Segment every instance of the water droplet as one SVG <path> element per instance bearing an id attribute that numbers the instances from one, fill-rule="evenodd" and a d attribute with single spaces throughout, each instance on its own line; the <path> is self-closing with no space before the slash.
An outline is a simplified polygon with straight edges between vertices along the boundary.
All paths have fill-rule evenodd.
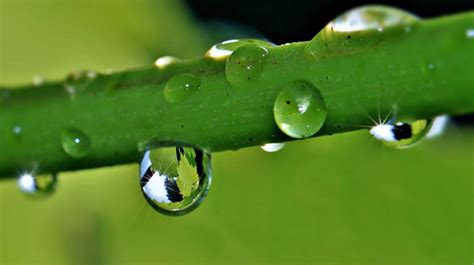
<path id="1" fill-rule="evenodd" d="M 442 115 L 433 119 L 433 121 L 430 129 L 426 136 L 426 138 L 432 139 L 440 136 L 444 133 L 449 122 L 449 116 L 447 115 Z"/>
<path id="2" fill-rule="evenodd" d="M 285 145 L 284 143 L 268 143 L 261 146 L 261 149 L 267 152 L 276 152 L 282 149 Z"/>
<path id="3" fill-rule="evenodd" d="M 469 38 L 474 38 L 474 29 L 467 29 L 466 32 L 466 37 Z"/>
<path id="4" fill-rule="evenodd" d="M 402 121 L 394 119 L 386 123 L 376 125 L 369 130 L 370 134 L 383 143 L 387 146 L 400 149 L 405 148 L 411 147 L 416 144 L 425 138 L 431 127 L 432 121 L 428 120 Z"/>
<path id="5" fill-rule="evenodd" d="M 146 151 L 140 166 L 140 185 L 143 194 L 148 203 L 156 210 L 167 215 L 182 215 L 188 213 L 198 207 L 203 200 L 207 193 L 211 182 L 211 155 L 197 148 L 182 146 L 175 146 L 171 147 L 162 147 Z"/>
<path id="6" fill-rule="evenodd" d="M 15 124 L 14 126 L 13 124 L 12 131 L 15 136 L 19 136 L 22 132 L 22 127 L 17 124 Z"/>
<path id="7" fill-rule="evenodd" d="M 155 62 L 155 66 L 160 69 L 163 69 L 170 65 L 171 65 L 180 61 L 178 58 L 171 56 L 165 56 L 158 58 Z"/>
<path id="8" fill-rule="evenodd" d="M 60 141 L 64 152 L 72 157 L 77 158 L 81 158 L 86 156 L 89 152 L 91 147 L 91 143 L 90 139 L 86 134 L 81 131 L 77 129 L 63 129 L 60 134 Z"/>
<path id="9" fill-rule="evenodd" d="M 327 25 L 334 31 L 339 32 L 348 32 L 378 29 L 378 31 L 382 31 L 387 27 L 402 25 L 419 20 L 415 15 L 400 9 L 392 7 L 380 5 L 368 5 L 355 8 L 348 11 L 337 17 Z"/>
<path id="10" fill-rule="evenodd" d="M 329 53 L 354 52 L 361 49 L 368 49 L 381 41 L 382 36 L 385 31 L 398 27 L 404 32 L 410 32 L 412 29 L 412 24 L 419 20 L 415 15 L 397 8 L 380 5 L 368 5 L 355 8 L 348 11 L 337 17 L 326 25 L 313 39 L 306 47 L 306 52 L 313 56 L 326 55 Z M 397 34 L 392 34 L 388 36 L 393 38 Z M 369 34 L 374 31 L 379 34 Z"/>
<path id="11" fill-rule="evenodd" d="M 37 75 L 38 76 L 34 76 L 32 80 L 33 87 L 34 86 L 40 86 L 44 84 L 45 80 L 43 76 Z"/>
<path id="12" fill-rule="evenodd" d="M 180 74 L 171 78 L 166 84 L 164 90 L 164 98 L 169 102 L 174 103 L 182 101 L 197 91 L 200 87 L 201 83 L 201 79 L 195 75 L 189 74 Z"/>
<path id="13" fill-rule="evenodd" d="M 238 87 L 244 87 L 249 85 L 258 80 L 261 74 L 268 59 L 269 52 L 268 49 L 262 46 L 251 44 L 247 44 L 236 49 L 230 56 L 226 64 L 225 72 L 227 81 L 234 85 Z"/>
<path id="14" fill-rule="evenodd" d="M 263 40 L 246 38 L 248 39 L 234 39 L 228 40 L 218 43 L 213 46 L 206 52 L 205 57 L 210 58 L 217 60 L 224 59 L 230 55 L 238 48 L 244 45 L 250 44 L 254 44 L 262 46 L 268 48 L 275 46 L 274 44 Z"/>
<path id="15" fill-rule="evenodd" d="M 97 72 L 93 71 L 77 71 L 69 74 L 66 78 L 63 84 L 63 86 L 66 92 L 71 98 L 71 99 L 75 99 L 76 95 L 88 85 L 94 79 L 98 76 Z"/>
<path id="16" fill-rule="evenodd" d="M 274 104 L 274 118 L 280 130 L 289 136 L 295 138 L 305 138 L 313 135 L 320 130 L 326 120 L 327 110 L 325 103 L 319 90 L 309 82 L 303 81 L 295 81 L 285 86 L 280 92 L 277 97 Z"/>
<path id="17" fill-rule="evenodd" d="M 50 174 L 36 175 L 33 173 L 24 173 L 20 175 L 17 181 L 18 188 L 24 193 L 28 195 L 40 196 L 48 195 L 53 193 L 56 187 L 57 182 L 57 178 L 56 174 Z"/>

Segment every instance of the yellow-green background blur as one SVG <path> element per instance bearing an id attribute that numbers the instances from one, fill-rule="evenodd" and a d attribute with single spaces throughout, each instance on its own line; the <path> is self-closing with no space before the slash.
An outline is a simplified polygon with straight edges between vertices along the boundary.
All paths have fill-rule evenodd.
<path id="1" fill-rule="evenodd" d="M 265 153 L 259 147 L 213 154 L 213 183 L 208 197 L 197 210 L 184 217 L 167 217 L 153 211 L 144 200 L 139 188 L 137 164 L 60 174 L 57 192 L 45 200 L 32 200 L 19 192 L 14 180 L 0 181 L 0 264 L 314 264 L 473 264 L 473 219 L 474 134 L 452 125 L 441 138 L 424 142 L 409 150 L 390 150 L 370 139 L 367 130 L 289 143 L 278 153 Z M 74 70 L 118 70 L 152 64 L 158 56 L 173 55 L 183 58 L 201 57 L 219 36 L 194 18 L 182 1 L 168 1 L 70 0 L 0 0 L 0 85 L 28 84 L 34 76 L 40 75 L 53 80 L 62 78 Z"/>

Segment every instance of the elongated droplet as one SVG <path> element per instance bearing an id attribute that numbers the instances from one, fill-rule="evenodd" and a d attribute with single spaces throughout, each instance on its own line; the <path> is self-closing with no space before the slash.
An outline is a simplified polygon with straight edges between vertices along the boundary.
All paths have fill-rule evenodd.
<path id="1" fill-rule="evenodd" d="M 180 74 L 171 78 L 166 84 L 164 90 L 164 97 L 168 102 L 175 103 L 180 102 L 184 100 L 197 91 L 200 87 L 201 83 L 201 79 L 195 75 L 189 74 Z"/>
<path id="2" fill-rule="evenodd" d="M 50 174 L 36 175 L 33 173 L 24 173 L 20 175 L 17 181 L 18 188 L 24 193 L 28 195 L 38 196 L 42 196 L 52 194 L 56 187 L 57 182 L 57 178 L 56 174 Z"/>
<path id="3" fill-rule="evenodd" d="M 169 215 L 182 215 L 190 212 L 199 206 L 207 194 L 211 181 L 211 155 L 199 149 L 190 147 L 178 146 L 172 147 L 164 147 L 146 151 L 140 166 L 140 186 L 143 194 L 148 203 L 157 211 Z"/>
<path id="4" fill-rule="evenodd" d="M 244 45 L 251 44 L 259 45 L 263 47 L 268 48 L 275 46 L 275 45 L 269 42 L 263 40 L 246 38 L 247 39 L 234 39 L 228 40 L 218 43 L 213 46 L 206 52 L 205 57 L 210 58 L 215 60 L 219 60 L 227 58 L 230 55 L 238 48 Z"/>
<path id="5" fill-rule="evenodd" d="M 64 152 L 72 157 L 77 158 L 82 158 L 86 156 L 89 152 L 91 148 L 91 142 L 89 137 L 85 133 L 80 130 L 76 129 L 63 129 L 60 134 L 60 141 Z"/>
<path id="6" fill-rule="evenodd" d="M 385 35 L 396 38 L 399 34 L 382 34 L 393 29 L 399 29 L 398 31 L 406 34 L 412 31 L 412 27 L 414 23 L 419 20 L 417 16 L 403 10 L 392 7 L 380 5 L 368 5 L 355 8 L 348 11 L 337 17 L 326 25 L 310 42 L 306 48 L 306 52 L 313 56 L 326 56 L 333 53 L 350 53 L 355 52 L 361 49 L 369 49 L 379 43 Z"/>
<path id="7" fill-rule="evenodd" d="M 295 81 L 286 85 L 280 92 L 275 100 L 273 112 L 276 123 L 282 132 L 293 138 L 305 138 L 313 135 L 320 130 L 326 120 L 327 112 L 326 106 L 321 94 L 317 88 L 310 83 L 305 81 Z"/>
<path id="8" fill-rule="evenodd" d="M 171 56 L 165 56 L 158 58 L 155 62 L 155 66 L 160 69 L 163 69 L 167 67 L 180 61 L 178 58 Z"/>
<path id="9" fill-rule="evenodd" d="M 425 138 L 431 127 L 432 121 L 430 120 L 416 120 L 412 121 L 408 120 L 399 120 L 394 119 L 384 124 L 379 124 L 372 127 L 369 132 L 373 137 L 387 146 L 400 149 L 405 148 L 411 147 L 418 143 Z"/>
<path id="10" fill-rule="evenodd" d="M 227 61 L 225 71 L 227 81 L 233 85 L 239 87 L 244 87 L 248 86 L 257 81 L 260 77 L 267 61 L 268 60 L 269 50 L 265 47 L 253 44 L 247 44 L 236 49 L 230 56 Z"/>
<path id="11" fill-rule="evenodd" d="M 268 143 L 261 146 L 261 149 L 267 152 L 276 152 L 282 149 L 285 145 L 284 143 Z"/>

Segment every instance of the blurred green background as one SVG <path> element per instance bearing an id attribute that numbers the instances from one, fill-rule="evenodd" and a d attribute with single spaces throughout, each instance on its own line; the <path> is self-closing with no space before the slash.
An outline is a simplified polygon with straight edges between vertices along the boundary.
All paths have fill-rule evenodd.
<path id="1" fill-rule="evenodd" d="M 366 131 L 362 131 L 289 143 L 278 153 L 265 153 L 259 147 L 213 154 L 213 182 L 208 198 L 197 210 L 183 217 L 167 217 L 153 211 L 143 199 L 138 182 L 138 165 L 128 165 L 60 174 L 57 192 L 44 200 L 32 200 L 19 192 L 14 180 L 0 181 L 0 264 L 473 264 L 473 218 L 474 136 L 468 129 L 451 125 L 441 138 L 426 141 L 409 150 L 390 150 L 371 140 Z M 0 85 L 28 84 L 34 76 L 40 75 L 52 80 L 62 78 L 72 71 L 89 69 L 101 71 L 126 69 L 151 64 L 158 56 L 173 55 L 183 58 L 199 58 L 215 41 L 231 36 L 256 35 L 251 28 L 228 23 L 216 24 L 202 23 L 193 15 L 186 2 L 169 0 L 155 1 L 93 0 L 0 0 Z M 315 26 L 314 33 L 321 27 Z"/>

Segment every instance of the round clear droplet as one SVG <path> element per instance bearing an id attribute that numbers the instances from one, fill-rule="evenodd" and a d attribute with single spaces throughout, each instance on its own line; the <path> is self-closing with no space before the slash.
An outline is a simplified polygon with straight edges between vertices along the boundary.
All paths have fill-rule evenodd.
<path id="1" fill-rule="evenodd" d="M 201 79 L 195 75 L 184 73 L 186 74 L 180 74 L 173 77 L 166 83 L 164 90 L 164 97 L 166 101 L 173 103 L 181 102 L 197 91 L 200 87 L 201 83 Z"/>
<path id="2" fill-rule="evenodd" d="M 205 57 L 217 60 L 224 59 L 230 55 L 238 48 L 244 45 L 250 44 L 254 44 L 259 45 L 263 47 L 269 48 L 275 46 L 275 45 L 269 42 L 262 40 L 256 39 L 247 38 L 243 39 L 234 39 L 228 40 L 218 43 L 214 45 L 206 52 Z"/>
<path id="3" fill-rule="evenodd" d="M 60 141 L 64 152 L 72 157 L 77 158 L 82 158 L 86 156 L 89 152 L 91 148 L 91 141 L 89 137 L 85 133 L 80 130 L 76 129 L 63 129 L 60 134 Z"/>
<path id="4" fill-rule="evenodd" d="M 326 120 L 327 114 L 327 109 L 321 93 L 315 86 L 308 82 L 304 81 L 295 81 L 286 85 L 280 92 L 275 100 L 273 112 L 276 123 L 282 132 L 293 138 L 305 138 L 313 135 L 320 130 Z"/>
<path id="5" fill-rule="evenodd" d="M 261 149 L 267 152 L 276 152 L 282 149 L 285 145 L 284 143 L 268 143 L 261 146 Z"/>
<path id="6" fill-rule="evenodd" d="M 56 174 L 48 174 L 36 175 L 33 173 L 22 173 L 17 180 L 17 184 L 20 191 L 28 195 L 41 196 L 48 195 L 53 193 L 56 187 L 57 182 L 57 178 Z"/>
<path id="7" fill-rule="evenodd" d="M 398 120 L 394 119 L 384 124 L 380 124 L 372 127 L 369 132 L 373 137 L 387 146 L 400 149 L 411 147 L 423 140 L 427 135 L 430 130 L 433 121 L 424 119 L 420 120 Z"/>
<path id="8" fill-rule="evenodd" d="M 268 59 L 269 51 L 268 49 L 262 46 L 251 44 L 247 44 L 236 49 L 230 56 L 227 61 L 225 69 L 226 78 L 228 82 L 235 86 L 240 87 L 246 87 L 259 80 L 262 73 L 265 65 Z"/>
<path id="9" fill-rule="evenodd" d="M 181 146 L 175 146 L 173 147 L 165 147 L 153 149 L 145 152 L 143 159 L 140 166 L 140 186 L 143 194 L 148 203 L 156 210 L 167 215 L 182 215 L 190 212 L 199 206 L 207 194 L 211 181 L 211 154 L 197 148 Z"/>

